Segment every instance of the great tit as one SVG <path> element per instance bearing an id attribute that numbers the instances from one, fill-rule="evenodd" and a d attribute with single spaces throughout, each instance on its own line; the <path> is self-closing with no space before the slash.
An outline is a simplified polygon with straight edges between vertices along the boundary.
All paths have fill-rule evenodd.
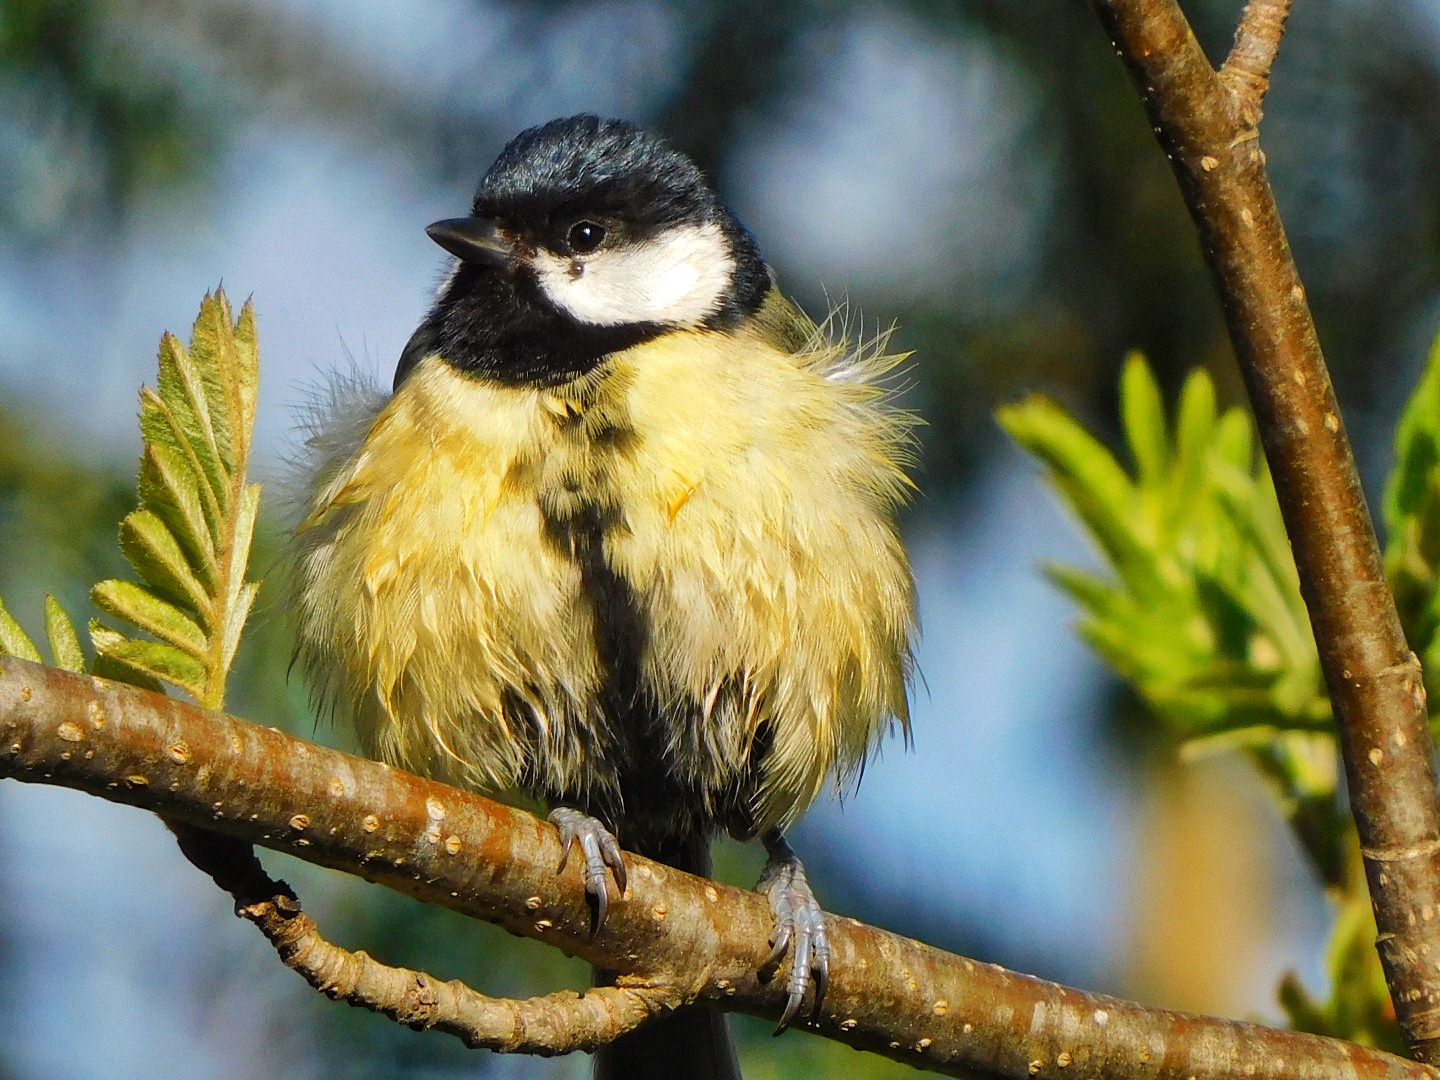
<path id="1" fill-rule="evenodd" d="M 694 873 L 709 874 L 712 834 L 763 838 L 769 857 L 760 885 L 776 913 L 771 967 L 789 955 L 785 1026 L 809 994 L 818 1009 L 829 963 L 824 917 L 783 834 L 828 782 L 854 779 L 881 735 L 896 724 L 908 733 L 906 688 L 915 620 L 914 584 L 894 518 L 909 489 L 912 422 L 881 385 L 898 358 L 811 321 L 780 293 L 754 239 L 685 156 L 631 124 L 582 114 L 528 129 L 510 141 L 481 181 L 469 216 L 433 223 L 428 234 L 455 258 L 430 310 L 401 353 L 391 395 L 343 389 L 312 425 L 305 519 L 299 533 L 299 647 L 323 695 L 353 722 L 363 748 L 386 762 L 481 790 L 521 790 L 547 803 L 567 849 L 578 844 L 597 926 L 603 923 L 609 873 L 624 894 L 624 847 Z M 690 1008 L 601 1052 L 602 1075 L 736 1076 L 723 1016 Z"/>

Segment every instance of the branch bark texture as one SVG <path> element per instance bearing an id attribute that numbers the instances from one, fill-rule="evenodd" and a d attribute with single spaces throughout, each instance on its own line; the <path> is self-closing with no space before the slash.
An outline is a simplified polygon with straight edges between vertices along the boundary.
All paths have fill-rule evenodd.
<path id="1" fill-rule="evenodd" d="M 1151 123 L 1170 161 L 1201 241 L 1250 396 L 1289 534 L 1338 726 L 1350 797 L 1379 931 L 1378 948 L 1403 1032 L 1419 1060 L 1440 1063 L 1440 829 L 1428 718 L 1419 664 L 1404 639 L 1370 518 L 1307 302 L 1271 192 L 1257 135 L 1262 102 L 1289 6 L 1288 0 L 1251 0 L 1244 11 L 1234 50 L 1219 73 L 1211 67 L 1175 0 L 1094 0 L 1097 12 L 1144 98 Z"/>
<path id="2" fill-rule="evenodd" d="M 654 1015 L 686 1003 L 670 986 L 653 987 L 632 979 L 581 994 L 568 990 L 522 1000 L 487 996 L 458 980 L 442 981 L 424 972 L 383 964 L 362 951 L 353 952 L 325 939 L 287 884 L 269 878 L 248 842 L 172 820 L 167 821 L 186 857 L 235 898 L 237 915 L 255 925 L 276 950 L 282 962 L 328 998 L 379 1013 L 414 1030 L 439 1030 L 458 1037 L 471 1048 L 549 1056 L 594 1048 L 643 1023 Z"/>
<path id="3" fill-rule="evenodd" d="M 143 691 L 0 656 L 0 777 L 62 785 L 162 813 L 171 819 L 299 856 L 496 923 L 623 974 L 628 987 L 657 990 L 660 1000 L 703 1001 L 776 1019 L 784 1005 L 785 988 L 758 979 L 769 926 L 768 903 L 756 893 L 720 885 L 629 855 L 629 889 L 610 909 L 606 929 L 593 939 L 578 868 L 557 876 L 561 850 L 553 827 L 529 815 L 459 790 Z M 842 918 L 832 919 L 832 979 L 817 1031 L 830 1038 L 948 1075 L 1008 1078 L 1097 1076 L 1162 1080 L 1440 1077 L 1437 1070 L 1352 1044 L 1250 1024 L 1154 1009 L 1050 983 L 957 956 Z M 267 886 L 248 887 L 244 868 L 220 876 L 243 899 Z M 313 966 L 328 985 L 347 986 L 346 973 L 324 974 L 324 958 Z M 564 1009 L 563 996 L 550 995 L 542 1007 Z"/>

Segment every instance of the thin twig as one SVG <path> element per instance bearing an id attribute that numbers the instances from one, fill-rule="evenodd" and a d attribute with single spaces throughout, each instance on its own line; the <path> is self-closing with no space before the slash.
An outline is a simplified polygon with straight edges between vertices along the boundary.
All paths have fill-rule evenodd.
<path id="1" fill-rule="evenodd" d="M 1404 639 L 1367 508 L 1306 299 L 1271 192 L 1256 132 L 1258 91 L 1263 92 L 1287 5 L 1279 0 L 1253 0 L 1233 59 L 1234 87 L 1211 69 L 1175 0 L 1095 0 L 1095 7 L 1145 100 L 1150 121 L 1173 167 L 1216 285 L 1270 464 L 1338 725 L 1339 740 L 1379 932 L 1378 948 L 1404 1036 L 1419 1060 L 1440 1063 L 1440 825 L 1427 710 L 1419 664 Z"/>
<path id="2" fill-rule="evenodd" d="M 629 854 L 629 889 L 611 905 L 606 928 L 592 939 L 582 880 L 577 870 L 556 876 L 561 847 L 553 827 L 527 814 L 452 788 L 164 697 L 10 658 L 0 658 L 0 776 L 71 787 L 349 872 L 553 945 L 626 976 L 629 989 L 666 987 L 666 994 L 776 1019 L 784 1005 L 785 986 L 758 979 L 770 924 L 769 904 L 757 893 L 706 881 Z M 1111 1080 L 1183 1080 L 1330 1080 L 1334 1077 L 1440 1079 L 1436 1070 L 1349 1043 L 1234 1021 L 1175 1013 L 1076 990 L 947 953 L 848 919 L 831 917 L 832 974 L 817 1033 L 930 1071 L 1018 1080 L 1104 1075 Z M 265 900 L 275 889 L 240 885 L 239 894 Z M 221 873 L 228 889 L 243 869 Z"/>
<path id="3" fill-rule="evenodd" d="M 1268 90 L 1271 70 L 1276 59 L 1292 0 L 1249 0 L 1241 16 L 1232 49 L 1220 71 L 1220 80 L 1238 97 L 1244 99 L 1258 123 L 1260 107 Z"/>
<path id="4" fill-rule="evenodd" d="M 186 857 L 235 898 L 237 915 L 254 924 L 274 947 L 283 963 L 330 999 L 373 1011 L 416 1030 L 438 1030 L 459 1037 L 468 1047 L 545 1056 L 592 1050 L 662 1013 L 686 1003 L 671 987 L 642 985 L 632 978 L 582 994 L 568 990 L 526 999 L 497 998 L 482 994 L 459 980 L 441 981 L 422 971 L 382 964 L 363 951 L 351 952 L 325 939 L 290 887 L 266 875 L 249 843 L 175 822 L 171 826 Z"/>

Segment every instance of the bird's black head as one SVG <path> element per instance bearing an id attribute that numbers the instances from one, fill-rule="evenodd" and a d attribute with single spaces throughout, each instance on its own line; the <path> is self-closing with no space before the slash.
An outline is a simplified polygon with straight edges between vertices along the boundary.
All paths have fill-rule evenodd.
<path id="1" fill-rule="evenodd" d="M 654 136 L 624 122 L 580 114 L 525 130 L 507 145 L 480 183 L 470 217 L 438 222 L 428 228 L 432 238 L 460 260 L 401 357 L 395 385 L 425 356 L 436 353 L 460 370 L 518 383 L 555 383 L 588 372 L 606 355 L 678 327 L 730 329 L 758 310 L 770 285 L 769 272 L 751 235 L 720 202 L 695 164 Z"/>

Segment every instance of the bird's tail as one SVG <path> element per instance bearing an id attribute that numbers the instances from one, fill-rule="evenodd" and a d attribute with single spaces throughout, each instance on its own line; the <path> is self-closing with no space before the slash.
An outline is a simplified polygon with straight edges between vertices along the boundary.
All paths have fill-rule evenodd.
<path id="1" fill-rule="evenodd" d="M 725 1013 L 700 1005 L 693 1005 L 653 1019 L 598 1050 L 595 1055 L 594 1080 L 742 1080 Z M 669 843 L 636 847 L 639 853 L 681 870 L 707 877 L 711 874 L 709 835 L 700 835 Z M 596 986 L 613 982 L 614 973 L 595 970 Z"/>

